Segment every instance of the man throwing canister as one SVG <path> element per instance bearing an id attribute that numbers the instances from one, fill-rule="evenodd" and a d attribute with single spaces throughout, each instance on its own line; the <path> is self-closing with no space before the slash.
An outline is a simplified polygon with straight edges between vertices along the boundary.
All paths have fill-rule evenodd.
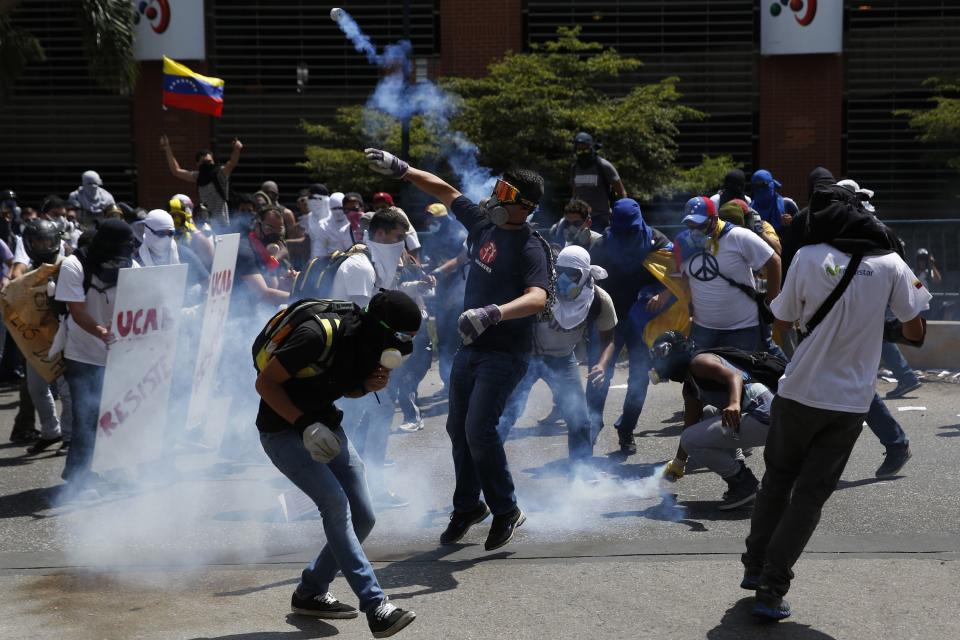
<path id="1" fill-rule="evenodd" d="M 512 170 L 497 180 L 491 197 L 480 207 L 437 176 L 412 167 L 388 152 L 368 148 L 365 155 L 373 171 L 404 179 L 441 202 L 467 229 L 470 268 L 465 290 L 464 310 L 457 322 L 463 345 L 455 356 L 451 374 L 447 431 L 451 439 L 456 478 L 451 521 L 441 536 L 441 544 L 451 544 L 461 540 L 471 526 L 484 520 L 492 511 L 494 518 L 484 547 L 488 551 L 503 547 L 526 518 L 518 506 L 502 440 L 496 428 L 505 404 L 526 371 L 531 351 L 534 319 L 548 308 L 554 280 L 551 253 L 548 245 L 525 221 L 543 195 L 543 178 L 533 170 Z"/>

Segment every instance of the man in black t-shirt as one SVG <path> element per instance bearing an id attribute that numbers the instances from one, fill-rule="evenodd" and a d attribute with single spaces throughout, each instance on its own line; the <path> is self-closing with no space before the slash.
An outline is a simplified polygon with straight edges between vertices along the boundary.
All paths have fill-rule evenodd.
<path id="1" fill-rule="evenodd" d="M 470 267 L 464 298 L 464 308 L 457 325 L 464 344 L 457 354 L 451 370 L 447 430 L 452 442 L 456 479 L 450 523 L 440 538 L 442 545 L 458 542 L 472 526 L 493 513 L 493 522 L 484 548 L 489 551 L 506 545 L 526 518 L 516 503 L 514 488 L 502 441 L 496 427 L 507 400 L 526 371 L 531 351 L 534 318 L 547 308 L 553 277 L 552 259 L 546 242 L 527 225 L 526 220 L 543 195 L 543 179 L 535 172 L 520 169 L 505 174 L 496 183 L 492 196 L 482 209 L 436 175 L 414 168 L 386 151 L 366 149 L 366 157 L 372 169 L 382 174 L 404 179 L 441 202 L 467 229 Z M 489 508 L 480 498 L 481 490 Z"/>
<path id="2" fill-rule="evenodd" d="M 327 543 L 316 560 L 307 567 L 292 598 L 292 612 L 322 618 L 356 618 L 357 610 L 336 600 L 327 589 L 340 570 L 356 594 L 375 637 L 391 636 L 412 622 L 416 614 L 394 607 L 384 594 L 361 545 L 374 526 L 375 518 L 360 458 L 341 427 L 342 414 L 333 403 L 342 397 L 356 398 L 385 389 L 391 371 L 381 364 L 382 353 L 389 348 L 408 354 L 421 321 L 419 306 L 402 292 L 380 290 L 363 312 L 355 304 L 351 310 L 313 314 L 294 328 L 273 351 L 257 376 L 256 389 L 261 398 L 257 421 L 261 444 L 274 465 L 319 507 Z"/>

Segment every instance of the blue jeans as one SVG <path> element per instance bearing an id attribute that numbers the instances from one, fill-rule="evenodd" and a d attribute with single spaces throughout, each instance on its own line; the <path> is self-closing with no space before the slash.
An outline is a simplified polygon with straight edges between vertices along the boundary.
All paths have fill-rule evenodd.
<path id="1" fill-rule="evenodd" d="M 575 355 L 572 353 L 565 357 L 537 356 L 532 358 L 527 372 L 510 397 L 508 404 L 501 417 L 497 430 L 502 440 L 506 440 L 517 419 L 522 415 L 532 387 L 538 379 L 543 378 L 551 389 L 568 430 L 568 450 L 571 460 L 578 460 L 593 456 L 593 443 L 586 403 L 578 362 Z"/>
<path id="2" fill-rule="evenodd" d="M 897 421 L 892 415 L 879 395 L 875 393 L 865 419 L 869 428 L 879 440 L 888 450 L 905 447 L 909 444 L 909 439 Z"/>
<path id="3" fill-rule="evenodd" d="M 97 430 L 105 367 L 66 359 L 66 368 L 65 375 L 70 392 L 73 412 L 73 431 L 66 461 L 61 477 L 66 481 L 81 480 L 89 473 L 94 451 Z"/>
<path id="4" fill-rule="evenodd" d="M 364 465 L 341 429 L 336 431 L 344 444 L 340 453 L 327 465 L 312 459 L 303 444 L 301 434 L 293 428 L 276 433 L 261 433 L 260 438 L 263 449 L 275 466 L 316 504 L 321 514 L 326 543 L 318 556 L 303 572 L 297 591 L 304 597 L 326 594 L 339 569 L 359 600 L 360 609 L 365 612 L 373 609 L 386 598 L 361 545 L 376 523 L 364 475 Z"/>
<path id="5" fill-rule="evenodd" d="M 902 354 L 896 343 L 888 342 L 882 342 L 881 357 L 882 362 L 891 370 L 899 385 L 911 384 L 915 384 L 918 380 L 916 375 Z"/>
<path id="6" fill-rule="evenodd" d="M 643 340 L 642 332 L 635 330 L 628 321 L 624 321 L 615 328 L 614 355 L 605 373 L 605 381 L 599 389 L 588 383 L 585 394 L 594 439 L 602 429 L 604 407 L 614 373 L 617 357 L 625 345 L 627 349 L 629 368 L 626 394 L 620 417 L 615 421 L 615 429 L 631 435 L 636 427 L 644 405 L 649 383 L 648 373 L 650 368 L 648 347 Z M 591 341 L 589 362 L 592 367 L 599 359 L 599 334 L 594 327 L 591 333 Z"/>
<path id="7" fill-rule="evenodd" d="M 512 513 L 516 506 L 514 485 L 501 438 L 497 431 L 497 426 L 508 399 L 527 370 L 528 364 L 526 357 L 501 352 L 485 351 L 464 347 L 456 354 L 451 371 L 448 415 L 446 429 L 451 441 L 456 480 L 453 502 L 454 512 L 467 512 L 479 506 L 481 490 L 494 516 Z"/>
<path id="8" fill-rule="evenodd" d="M 751 353 L 766 350 L 766 341 L 761 340 L 761 329 L 759 325 L 740 329 L 724 330 L 707 328 L 693 323 L 690 336 L 697 349 L 707 349 L 718 346 L 734 347 Z"/>
<path id="9" fill-rule="evenodd" d="M 404 422 L 421 422 L 420 410 L 417 404 L 419 383 L 423 380 L 431 365 L 433 354 L 428 330 L 424 321 L 422 328 L 416 335 L 413 344 L 413 351 L 409 358 L 390 377 L 397 377 L 397 385 L 391 397 L 395 397 L 402 413 Z"/>

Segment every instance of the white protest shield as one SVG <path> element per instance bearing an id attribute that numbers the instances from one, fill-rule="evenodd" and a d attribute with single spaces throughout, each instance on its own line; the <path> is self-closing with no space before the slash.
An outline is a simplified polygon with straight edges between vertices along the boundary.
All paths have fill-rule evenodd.
<path id="1" fill-rule="evenodd" d="M 223 336 L 234 280 L 234 273 L 240 238 L 239 234 L 230 234 L 217 237 L 209 287 L 204 312 L 187 418 L 187 428 L 193 428 L 205 423 L 213 391 L 223 345 Z M 217 445 L 208 436 L 207 443 L 211 445 Z"/>
<path id="2" fill-rule="evenodd" d="M 108 350 L 92 466 L 95 471 L 100 472 L 123 467 L 130 468 L 161 456 L 167 421 L 167 412 L 181 309 L 184 297 L 187 272 L 187 264 L 125 269 L 120 271 L 111 329 L 117 340 Z"/>

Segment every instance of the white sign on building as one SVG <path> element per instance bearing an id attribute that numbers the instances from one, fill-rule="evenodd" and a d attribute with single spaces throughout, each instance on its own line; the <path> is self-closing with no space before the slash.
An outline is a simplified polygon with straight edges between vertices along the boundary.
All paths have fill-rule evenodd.
<path id="1" fill-rule="evenodd" d="M 761 55 L 807 54 L 842 53 L 843 4 L 842 0 L 771 0 L 761 0 Z"/>
<path id="2" fill-rule="evenodd" d="M 136 60 L 162 60 L 164 55 L 176 60 L 205 60 L 204 0 L 133 0 L 135 23 L 134 42 Z"/>

